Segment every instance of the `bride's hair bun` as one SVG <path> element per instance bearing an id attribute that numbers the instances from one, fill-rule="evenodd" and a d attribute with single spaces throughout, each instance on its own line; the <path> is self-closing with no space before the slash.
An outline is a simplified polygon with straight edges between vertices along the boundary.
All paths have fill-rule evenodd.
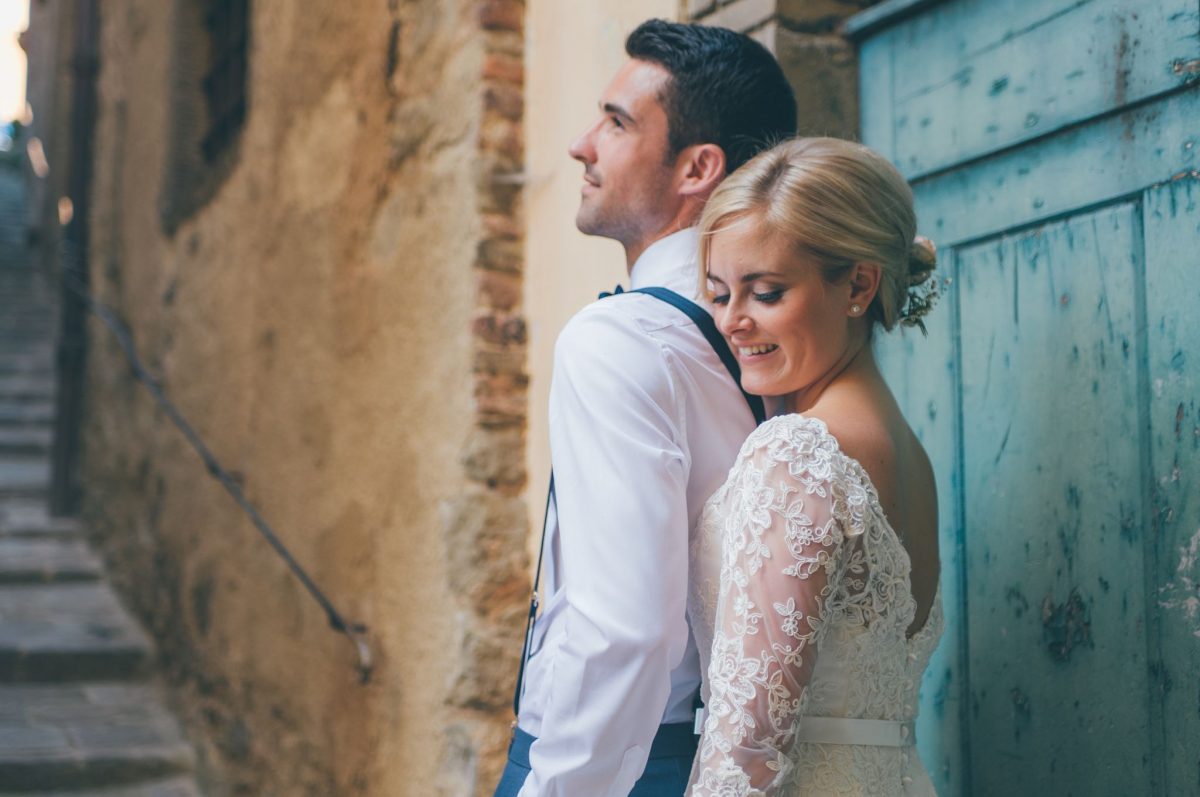
<path id="1" fill-rule="evenodd" d="M 923 318 L 933 309 L 940 292 L 940 286 L 934 276 L 937 265 L 937 250 L 933 242 L 926 237 L 918 235 L 913 240 L 909 254 L 907 298 L 899 314 L 899 323 L 904 326 L 917 327 L 926 334 Z"/>

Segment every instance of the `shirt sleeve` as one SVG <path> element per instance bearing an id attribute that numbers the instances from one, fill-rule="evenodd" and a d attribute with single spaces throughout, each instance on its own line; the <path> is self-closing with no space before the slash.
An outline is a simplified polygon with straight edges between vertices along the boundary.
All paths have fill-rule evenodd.
<path id="1" fill-rule="evenodd" d="M 593 306 L 581 312 L 566 326 L 557 343 L 550 399 L 550 437 L 558 512 L 565 635 L 548 668 L 547 701 L 538 738 L 530 752 L 531 770 L 520 797 L 579 797 L 583 795 L 627 795 L 641 774 L 670 693 L 670 671 L 681 662 L 687 643 L 686 613 L 688 538 L 686 491 L 689 459 L 680 441 L 682 397 L 677 394 L 670 359 L 659 342 L 618 309 Z"/>
<path id="2" fill-rule="evenodd" d="M 776 795 L 790 774 L 792 753 L 801 716 L 802 698 L 812 676 L 826 624 L 829 598 L 837 583 L 848 543 L 834 512 L 832 486 L 827 476 L 814 474 L 804 461 L 779 456 L 779 449 L 760 448 L 741 466 L 735 492 L 736 514 L 723 533 L 722 567 L 708 680 L 709 696 L 700 748 L 689 785 L 689 797 Z"/>

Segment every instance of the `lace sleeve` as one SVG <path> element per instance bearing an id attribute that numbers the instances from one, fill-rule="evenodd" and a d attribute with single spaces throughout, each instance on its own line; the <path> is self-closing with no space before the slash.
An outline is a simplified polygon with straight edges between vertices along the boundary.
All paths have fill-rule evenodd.
<path id="1" fill-rule="evenodd" d="M 709 693 L 704 729 L 688 792 L 692 797 L 770 795 L 787 782 L 803 694 L 809 682 L 824 632 L 830 596 L 838 582 L 845 543 L 827 457 L 823 459 L 810 447 L 799 453 L 791 446 L 772 445 L 760 449 L 741 463 L 733 499 L 736 509 L 728 516 L 723 533 L 723 555 L 711 660 L 707 676 Z"/>

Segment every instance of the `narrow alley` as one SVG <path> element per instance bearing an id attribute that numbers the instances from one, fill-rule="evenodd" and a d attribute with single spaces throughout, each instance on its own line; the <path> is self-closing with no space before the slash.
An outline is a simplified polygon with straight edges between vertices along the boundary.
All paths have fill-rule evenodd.
<path id="1" fill-rule="evenodd" d="M 0 795 L 72 795 L 96 797 L 194 797 L 200 793 L 191 774 L 195 757 L 165 705 L 154 678 L 154 654 L 150 640 L 120 603 L 105 577 L 103 565 L 89 547 L 86 530 L 77 521 L 50 517 L 47 512 L 54 399 L 54 294 L 45 276 L 35 271 L 24 244 L 23 182 L 17 169 L 0 163 Z"/>

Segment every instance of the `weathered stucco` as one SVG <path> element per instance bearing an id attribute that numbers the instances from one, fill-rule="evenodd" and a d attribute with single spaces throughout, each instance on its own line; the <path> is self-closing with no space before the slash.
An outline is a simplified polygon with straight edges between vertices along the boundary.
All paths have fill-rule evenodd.
<path id="1" fill-rule="evenodd" d="M 107 332 L 92 325 L 85 447 L 87 512 L 130 600 L 153 628 L 217 795 L 490 794 L 508 735 L 508 695 L 519 637 L 526 571 L 524 488 L 525 330 L 521 312 L 519 191 L 506 176 L 521 170 L 523 7 L 520 1 L 401 0 L 365 5 L 252 2 L 249 111 L 231 171 L 210 200 L 168 235 L 159 216 L 170 132 L 171 8 L 190 1 L 125 0 L 104 3 L 90 262 L 95 291 L 130 325 L 141 353 L 175 401 L 298 558 L 349 618 L 366 623 L 377 666 L 369 685 L 358 684 L 351 644 L 330 630 L 323 615 L 133 379 Z"/>

